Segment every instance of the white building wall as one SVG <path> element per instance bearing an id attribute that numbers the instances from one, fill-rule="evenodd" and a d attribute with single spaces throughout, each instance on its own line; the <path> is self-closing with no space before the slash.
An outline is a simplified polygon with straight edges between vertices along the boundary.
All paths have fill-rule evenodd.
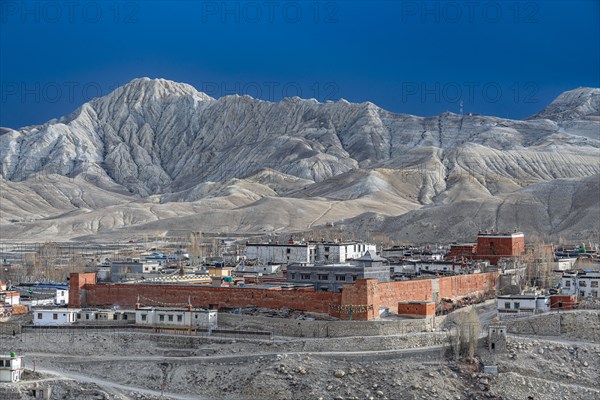
<path id="1" fill-rule="evenodd" d="M 292 245 L 288 246 L 272 244 L 247 244 L 245 253 L 247 259 L 257 259 L 262 263 L 286 264 L 295 263 L 309 263 L 314 262 L 314 245 L 308 245 L 304 246 Z"/>
<path id="2" fill-rule="evenodd" d="M 213 329 L 217 327 L 217 311 L 194 311 L 182 310 L 140 309 L 136 311 L 136 324 L 151 326 L 195 327 L 209 327 Z M 143 318 L 144 314 L 147 318 Z"/>
<path id="3" fill-rule="evenodd" d="M 525 311 L 531 312 L 536 309 L 536 299 L 510 298 L 497 297 L 497 306 L 499 311 L 510 311 L 517 312 Z M 519 308 L 514 308 L 518 302 Z"/>
<path id="4" fill-rule="evenodd" d="M 0 360 L 0 382 L 17 382 L 21 379 L 22 357 L 11 358 L 3 356 Z"/>
<path id="5" fill-rule="evenodd" d="M 77 316 L 78 310 L 73 310 L 58 309 L 54 310 L 34 310 L 32 311 L 34 319 L 34 325 L 37 326 L 66 325 L 69 325 L 77 321 Z"/>
<path id="6" fill-rule="evenodd" d="M 343 263 L 349 260 L 359 258 L 363 256 L 368 251 L 376 252 L 376 245 L 365 243 L 318 243 L 316 251 L 317 256 L 315 261 L 325 263 Z"/>
<path id="7" fill-rule="evenodd" d="M 58 305 L 64 305 L 68 304 L 69 294 L 69 290 L 59 289 L 57 289 L 56 292 L 55 299 L 54 303 Z"/>
<path id="8" fill-rule="evenodd" d="M 561 278 L 561 294 L 570 295 L 574 295 L 582 297 L 593 297 L 598 298 L 600 294 L 600 273 L 589 273 L 584 275 L 566 275 Z"/>
<path id="9" fill-rule="evenodd" d="M 20 296 L 19 292 L 14 291 L 8 291 L 10 292 L 5 292 L 5 297 L 4 302 L 9 305 L 16 305 L 20 304 Z"/>

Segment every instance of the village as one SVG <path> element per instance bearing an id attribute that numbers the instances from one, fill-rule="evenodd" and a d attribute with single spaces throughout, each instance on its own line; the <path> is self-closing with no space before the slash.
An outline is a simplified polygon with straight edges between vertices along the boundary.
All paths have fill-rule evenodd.
<path id="1" fill-rule="evenodd" d="M 80 261 L 79 266 L 59 261 L 65 258 L 58 244 L 46 243 L 33 255 L 11 259 L 16 253 L 4 252 L 0 296 L 0 334 L 3 338 L 0 361 L 0 393 L 12 384 L 16 398 L 55 398 L 50 396 L 68 389 L 62 381 L 41 386 L 33 376 L 70 373 L 46 366 L 54 364 L 43 354 L 50 349 L 40 338 L 51 338 L 51 345 L 67 346 L 75 340 L 142 341 L 171 338 L 179 343 L 175 352 L 205 362 L 196 350 L 201 342 L 211 349 L 204 357 L 221 353 L 223 343 L 232 351 L 254 357 L 247 345 L 274 346 L 312 348 L 311 352 L 335 351 L 336 347 L 357 335 L 368 341 L 356 349 L 376 354 L 421 349 L 424 360 L 436 358 L 477 359 L 486 382 L 496 379 L 503 366 L 497 359 L 526 335 L 554 338 L 569 335 L 596 345 L 591 354 L 596 353 L 600 304 L 598 296 L 600 258 L 596 244 L 565 245 L 529 244 L 522 232 L 496 232 L 490 229 L 475 233 L 473 242 L 442 245 L 379 245 L 368 242 L 336 239 L 306 240 L 290 236 L 287 241 L 226 238 L 208 244 L 195 242 L 161 247 L 134 243 L 93 252 L 68 250 L 69 257 Z M 136 397 L 157 398 L 170 391 L 173 399 L 178 388 L 155 387 L 148 393 L 140 383 Z M 54 279 L 19 281 L 19 270 L 27 267 L 30 277 L 41 271 Z M 212 392 L 208 398 L 243 398 L 242 392 Z M 332 393 L 325 384 L 325 396 L 305 393 L 308 398 L 355 398 Z M 153 357 L 157 341 L 140 353 Z M 481 392 L 490 398 L 493 391 L 489 385 L 481 385 Z M 394 399 L 394 395 L 381 392 L 374 389 L 375 397 Z M 113 382 L 107 385 L 118 392 L 128 392 Z M 90 355 L 97 352 L 86 348 L 74 351 Z M 403 356 L 420 360 L 422 356 L 408 353 Z M 348 372 L 335 370 L 337 380 Z M 66 366 L 76 360 L 62 359 Z M 185 337 L 192 341 L 182 346 Z"/>

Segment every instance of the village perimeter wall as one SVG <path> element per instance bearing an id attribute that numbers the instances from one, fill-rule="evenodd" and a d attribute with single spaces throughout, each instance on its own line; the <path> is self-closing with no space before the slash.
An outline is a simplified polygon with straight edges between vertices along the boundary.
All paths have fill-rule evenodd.
<path id="1" fill-rule="evenodd" d="M 376 280 L 359 280 L 355 284 L 345 286 L 341 293 L 331 292 L 316 292 L 312 290 L 281 290 L 261 288 L 215 287 L 200 285 L 128 284 L 97 284 L 94 273 L 71 274 L 69 307 L 110 307 L 117 305 L 124 307 L 134 307 L 138 302 L 146 306 L 175 306 L 184 307 L 190 302 L 195 307 L 232 308 L 252 306 L 262 308 L 280 309 L 285 307 L 309 312 L 324 313 L 343 319 L 364 320 L 378 319 L 380 306 L 388 307 L 391 312 L 397 313 L 399 301 L 432 301 L 439 302 L 444 298 L 454 298 L 486 292 L 495 288 L 498 272 L 492 272 L 431 279 L 380 283 Z"/>
<path id="2" fill-rule="evenodd" d="M 600 341 L 600 311 L 594 310 L 569 311 L 551 312 L 528 317 L 518 318 L 503 321 L 506 323 L 508 332 L 517 334 L 547 336 L 564 336 L 577 339 L 596 341 Z"/>

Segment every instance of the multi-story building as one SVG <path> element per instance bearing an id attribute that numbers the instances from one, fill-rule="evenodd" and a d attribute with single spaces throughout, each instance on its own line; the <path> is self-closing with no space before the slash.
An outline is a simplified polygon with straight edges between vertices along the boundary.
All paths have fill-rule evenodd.
<path id="1" fill-rule="evenodd" d="M 566 295 L 573 295 L 586 298 L 589 297 L 598 298 L 600 291 L 600 272 L 585 272 L 579 273 L 574 272 L 570 273 L 564 273 L 561 278 L 560 289 L 561 294 Z"/>
<path id="2" fill-rule="evenodd" d="M 288 282 L 297 283 L 308 283 L 313 284 L 316 291 L 340 291 L 344 285 L 353 283 L 360 279 L 376 279 L 380 282 L 386 282 L 390 281 L 390 267 L 383 264 L 386 260 L 378 256 L 373 252 L 369 251 L 363 256 L 351 261 L 350 263 L 322 264 L 312 264 L 308 265 L 298 264 L 293 264 L 287 267 L 287 278 Z"/>
<path id="3" fill-rule="evenodd" d="M 11 353 L 7 355 L 0 355 L 0 382 L 5 383 L 14 383 L 20 381 L 23 369 L 22 364 L 22 357 L 15 354 L 17 353 Z"/>
<path id="4" fill-rule="evenodd" d="M 476 255 L 477 249 L 477 243 L 450 243 L 448 254 L 446 256 L 446 260 L 451 260 L 472 259 Z"/>
<path id="5" fill-rule="evenodd" d="M 261 263 L 266 264 L 283 264 L 287 265 L 291 264 L 338 263 L 345 263 L 346 261 L 359 258 L 368 251 L 376 252 L 376 247 L 374 244 L 347 242 L 296 242 L 291 240 L 286 243 L 275 242 L 258 244 L 256 243 L 246 243 L 246 258 L 250 260 L 257 260 Z"/>
<path id="6" fill-rule="evenodd" d="M 252 260 L 256 260 L 260 263 L 267 264 L 289 264 L 293 263 L 306 264 L 315 262 L 316 246 L 317 245 L 305 242 L 295 242 L 291 240 L 284 244 L 279 242 L 261 243 L 246 243 L 246 250 L 245 254 L 247 259 Z"/>
<path id="7" fill-rule="evenodd" d="M 487 230 L 484 232 L 479 232 L 477 239 L 476 254 L 476 258 L 490 261 L 490 264 L 496 265 L 501 258 L 509 258 L 521 256 L 525 251 L 525 243 L 524 234 L 520 232 L 504 233 L 493 232 L 495 231 L 488 232 Z"/>

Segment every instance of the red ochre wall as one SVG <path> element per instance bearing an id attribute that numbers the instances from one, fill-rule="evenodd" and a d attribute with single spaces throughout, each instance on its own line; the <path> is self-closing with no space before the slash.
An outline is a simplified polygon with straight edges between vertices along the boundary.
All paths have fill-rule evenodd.
<path id="1" fill-rule="evenodd" d="M 366 311 L 352 311 L 352 320 L 369 320 L 378 318 L 380 305 L 387 307 L 393 312 L 397 312 L 399 302 L 416 301 L 433 301 L 434 279 L 379 283 L 375 280 L 359 280 L 355 284 L 344 286 L 342 293 L 292 290 L 255 289 L 251 288 L 230 288 L 184 285 L 95 284 L 95 274 L 70 274 L 70 307 L 109 307 L 116 305 L 123 307 L 134 307 L 138 300 L 144 306 L 186 306 L 189 300 L 196 307 L 232 308 L 250 306 L 278 309 L 285 307 L 310 312 L 327 313 L 347 320 L 351 317 L 345 305 L 358 310 L 368 306 Z M 494 289 L 498 273 L 487 273 L 438 278 L 438 299 L 458 297 Z"/>
<path id="2" fill-rule="evenodd" d="M 426 317 L 435 316 L 436 307 L 433 302 L 400 302 L 398 305 L 398 315 L 409 315 Z"/>
<path id="3" fill-rule="evenodd" d="M 443 298 L 452 298 L 464 296 L 477 293 L 485 292 L 495 288 L 498 276 L 498 272 L 489 272 L 491 273 L 472 274 L 438 278 L 439 294 L 439 301 Z"/>

